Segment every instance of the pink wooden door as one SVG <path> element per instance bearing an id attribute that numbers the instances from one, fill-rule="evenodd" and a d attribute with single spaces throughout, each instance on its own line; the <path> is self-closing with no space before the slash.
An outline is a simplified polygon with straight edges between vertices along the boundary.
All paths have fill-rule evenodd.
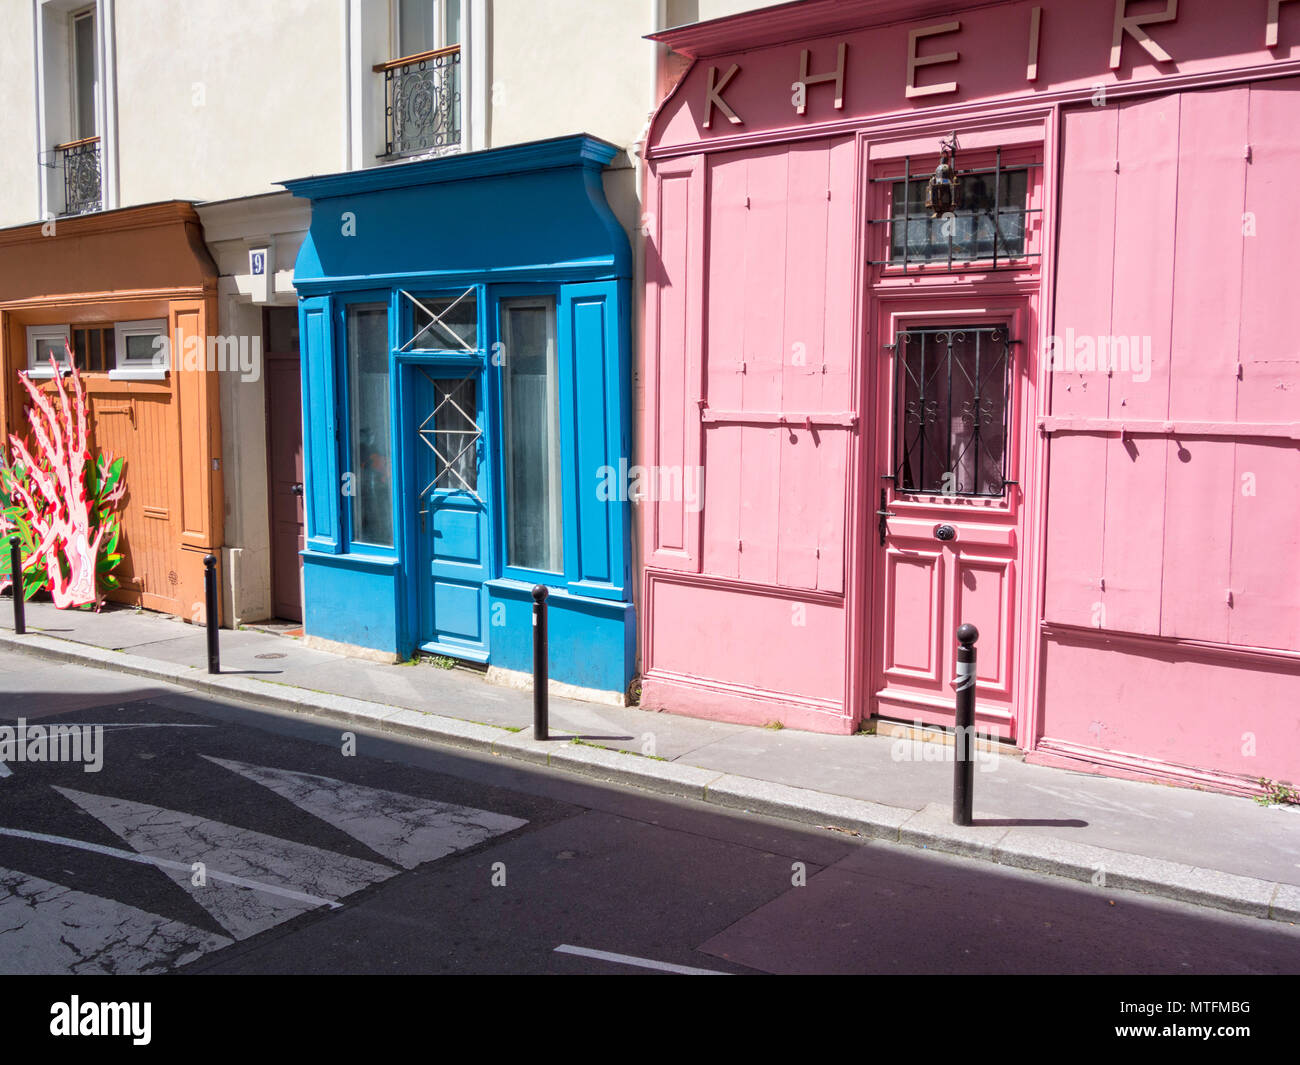
<path id="1" fill-rule="evenodd" d="M 888 316 L 885 335 L 893 338 L 879 364 L 877 474 L 869 509 L 871 542 L 876 546 L 873 688 L 878 715 L 910 722 L 952 724 L 956 626 L 967 621 L 979 628 L 977 671 L 977 725 L 982 732 L 1015 739 L 1014 645 L 1017 610 L 1021 498 L 1017 481 L 1020 462 L 1017 426 L 1021 415 L 1024 354 L 1023 315 L 1007 312 Z"/>

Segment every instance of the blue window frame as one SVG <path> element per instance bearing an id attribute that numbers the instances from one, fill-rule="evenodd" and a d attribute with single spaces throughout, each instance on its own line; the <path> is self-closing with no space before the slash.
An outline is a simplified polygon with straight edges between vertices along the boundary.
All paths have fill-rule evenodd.
<path id="1" fill-rule="evenodd" d="M 342 539 L 350 553 L 390 556 L 396 555 L 395 488 L 394 394 L 392 368 L 392 307 L 389 293 L 358 293 L 340 304 L 338 322 L 339 350 L 339 421 L 340 479 Z"/>

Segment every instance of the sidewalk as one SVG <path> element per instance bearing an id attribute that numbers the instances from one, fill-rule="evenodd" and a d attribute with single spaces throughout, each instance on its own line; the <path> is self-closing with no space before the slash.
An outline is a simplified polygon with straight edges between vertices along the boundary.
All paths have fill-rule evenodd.
<path id="1" fill-rule="evenodd" d="M 167 616 L 121 608 L 95 613 L 57 610 L 48 604 L 27 603 L 27 636 L 14 636 L 9 598 L 0 602 L 0 646 L 44 658 L 110 669 L 278 709 L 314 714 L 360 726 L 468 748 L 685 798 L 1094 883 L 1101 889 L 1128 889 L 1284 922 L 1300 922 L 1300 807 L 1263 807 L 1249 799 L 1100 777 L 1032 765 L 1008 756 L 976 764 L 975 827 L 960 829 L 951 824 L 952 765 L 943 748 L 874 736 L 833 736 L 741 726 L 551 697 L 551 742 L 531 740 L 532 694 L 489 685 L 471 670 L 419 665 L 380 665 L 305 648 L 297 639 L 255 629 L 221 632 L 221 676 L 207 675 L 205 631 Z"/>

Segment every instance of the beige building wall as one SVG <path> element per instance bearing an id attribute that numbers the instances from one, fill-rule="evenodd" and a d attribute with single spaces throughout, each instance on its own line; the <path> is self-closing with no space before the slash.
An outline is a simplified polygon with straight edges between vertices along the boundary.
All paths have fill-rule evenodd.
<path id="1" fill-rule="evenodd" d="M 37 165 L 36 84 L 33 8 L 29 0 L 0 0 L 0 99 L 0 143 L 5 147 L 0 153 L 0 228 L 31 222 L 39 218 L 38 175 Z"/>
<path id="2" fill-rule="evenodd" d="M 491 7 L 489 141 L 492 147 L 581 132 L 586 132 L 624 147 L 639 138 L 651 106 L 651 79 L 656 46 L 642 38 L 653 31 L 654 4 L 649 0 L 565 0 L 561 3 L 540 3 L 535 0 L 493 0 Z"/>
<path id="3" fill-rule="evenodd" d="M 274 191 L 278 179 L 347 169 L 347 58 L 345 49 L 346 7 L 341 0 L 115 0 L 120 197 L 123 206 L 173 198 L 217 200 Z"/>

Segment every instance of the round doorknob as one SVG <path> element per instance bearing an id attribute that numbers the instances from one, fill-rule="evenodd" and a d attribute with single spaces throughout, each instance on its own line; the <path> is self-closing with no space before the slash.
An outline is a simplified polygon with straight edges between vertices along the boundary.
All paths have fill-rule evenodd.
<path id="1" fill-rule="evenodd" d="M 941 524 L 935 528 L 934 535 L 937 540 L 944 541 L 953 541 L 956 537 L 956 530 L 951 524 Z"/>

